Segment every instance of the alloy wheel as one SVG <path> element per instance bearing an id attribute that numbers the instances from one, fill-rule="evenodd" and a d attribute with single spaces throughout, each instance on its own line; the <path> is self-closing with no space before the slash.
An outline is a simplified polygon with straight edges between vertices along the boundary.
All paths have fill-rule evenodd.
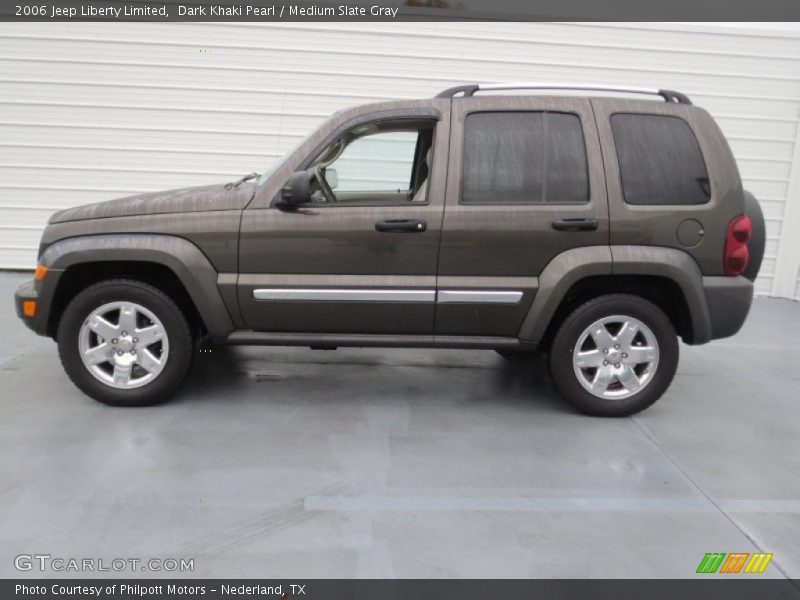
<path id="1" fill-rule="evenodd" d="M 79 352 L 84 365 L 93 376 L 105 384 L 118 389 L 130 389 L 140 387 L 154 380 L 163 370 L 169 355 L 169 345 L 166 331 L 162 323 L 154 313 L 141 305 L 132 302 L 118 301 L 105 304 L 90 313 L 81 327 L 78 338 Z"/>
<path id="2" fill-rule="evenodd" d="M 575 374 L 583 387 L 593 395 L 604 399 L 617 400 L 628 398 L 641 391 L 652 381 L 658 365 L 659 351 L 657 340 L 650 328 L 638 319 L 628 316 L 616 315 L 599 319 L 586 328 L 579 337 L 573 351 L 573 366 Z"/>

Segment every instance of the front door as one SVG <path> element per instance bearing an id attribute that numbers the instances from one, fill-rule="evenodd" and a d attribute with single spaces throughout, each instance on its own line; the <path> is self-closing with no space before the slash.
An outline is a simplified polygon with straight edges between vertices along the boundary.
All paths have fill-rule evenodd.
<path id="1" fill-rule="evenodd" d="M 451 141 L 445 216 L 438 272 L 438 297 L 435 332 L 439 335 L 517 336 L 538 287 L 538 277 L 548 262 L 561 252 L 578 246 L 607 245 L 609 233 L 608 207 L 600 146 L 589 99 L 536 96 L 459 97 L 452 100 Z"/>
<path id="2" fill-rule="evenodd" d="M 313 201 L 292 210 L 269 207 L 244 210 L 241 231 L 238 288 L 239 305 L 247 327 L 257 331 L 292 333 L 432 335 L 435 309 L 436 263 L 442 225 L 445 181 L 445 168 L 436 168 L 436 153 L 446 153 L 449 131 L 449 114 L 440 119 L 399 116 L 364 122 L 335 133 L 333 139 L 301 166 L 310 173 Z"/>

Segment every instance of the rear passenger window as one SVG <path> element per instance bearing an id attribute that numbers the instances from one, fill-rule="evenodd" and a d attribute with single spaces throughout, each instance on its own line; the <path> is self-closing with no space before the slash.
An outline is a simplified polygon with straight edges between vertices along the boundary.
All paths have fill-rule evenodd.
<path id="1" fill-rule="evenodd" d="M 710 187 L 705 163 L 698 142 L 688 123 L 679 117 L 638 114 L 616 114 L 611 117 L 611 124 L 619 165 L 624 198 L 627 203 L 638 205 L 689 205 L 707 203 L 710 197 Z"/>
<path id="2" fill-rule="evenodd" d="M 471 204 L 581 203 L 589 202 L 588 170 L 583 131 L 579 117 L 573 113 L 541 112 L 500 112 L 474 113 L 467 116 L 464 127 L 464 148 L 461 202 Z"/>

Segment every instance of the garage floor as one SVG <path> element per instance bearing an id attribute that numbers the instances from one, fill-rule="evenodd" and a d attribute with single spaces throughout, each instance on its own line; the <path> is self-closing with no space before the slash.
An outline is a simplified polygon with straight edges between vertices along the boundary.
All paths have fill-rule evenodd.
<path id="1" fill-rule="evenodd" d="M 695 348 L 683 346 L 679 371 L 671 389 L 654 407 L 633 418 L 606 420 L 578 415 L 556 396 L 540 360 L 509 362 L 488 351 L 346 349 L 333 352 L 299 349 L 235 348 L 199 355 L 188 386 L 168 405 L 142 409 L 115 409 L 95 403 L 73 387 L 61 369 L 53 342 L 31 334 L 13 315 L 11 292 L 28 274 L 0 273 L 0 364 L 0 577 L 19 576 L 12 558 L 21 553 L 44 553 L 67 558 L 195 558 L 195 577 L 691 577 L 705 552 L 774 552 L 766 577 L 800 576 L 800 303 L 759 298 L 743 331 L 734 338 Z"/>

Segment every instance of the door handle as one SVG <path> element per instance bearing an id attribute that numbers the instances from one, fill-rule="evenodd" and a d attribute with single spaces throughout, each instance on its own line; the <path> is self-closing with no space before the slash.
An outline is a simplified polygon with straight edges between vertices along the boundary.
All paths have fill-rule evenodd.
<path id="1" fill-rule="evenodd" d="M 565 218 L 552 221 L 552 229 L 559 231 L 595 231 L 598 227 L 598 219 L 594 218 Z"/>
<path id="2" fill-rule="evenodd" d="M 425 220 L 417 219 L 396 219 L 392 220 L 383 220 L 375 223 L 375 228 L 377 232 L 400 233 L 420 233 L 426 231 L 427 227 L 427 224 Z"/>

